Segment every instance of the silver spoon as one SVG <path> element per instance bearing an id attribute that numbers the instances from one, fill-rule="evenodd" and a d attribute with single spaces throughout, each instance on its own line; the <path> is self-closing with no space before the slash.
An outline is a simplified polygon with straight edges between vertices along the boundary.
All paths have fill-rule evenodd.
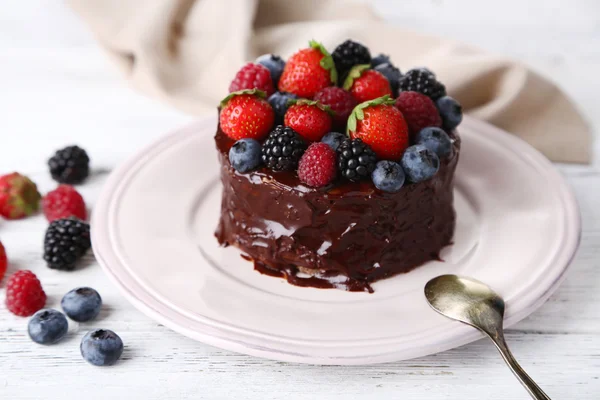
<path id="1" fill-rule="evenodd" d="M 521 383 L 527 390 L 533 399 L 540 400 L 551 400 L 521 367 L 511 353 L 505 341 L 503 331 L 503 320 L 505 307 L 504 300 L 488 286 L 474 279 L 450 275 L 443 275 L 430 280 L 425 287 L 425 295 L 428 302 L 433 309 L 442 315 L 469 325 L 478 329 L 491 339 L 499 351 L 508 366 Z"/>

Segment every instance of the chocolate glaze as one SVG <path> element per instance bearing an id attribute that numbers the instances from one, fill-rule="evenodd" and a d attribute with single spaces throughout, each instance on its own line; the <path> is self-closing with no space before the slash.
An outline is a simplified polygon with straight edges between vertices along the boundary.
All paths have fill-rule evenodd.
<path id="1" fill-rule="evenodd" d="M 353 183 L 345 181 L 337 181 L 324 188 L 310 188 L 299 181 L 296 172 L 274 172 L 265 168 L 246 174 L 239 173 L 231 167 L 228 157 L 228 150 L 234 142 L 225 135 L 219 127 L 215 139 L 220 161 L 223 187 L 221 218 L 215 235 L 221 245 L 235 245 L 255 261 L 255 269 L 264 274 L 286 278 L 293 285 L 372 292 L 371 282 L 411 270 L 427 261 L 439 259 L 439 251 L 451 242 L 455 225 L 455 212 L 453 206 L 453 179 L 460 148 L 460 138 L 453 132 L 454 143 L 453 154 L 442 160 L 438 173 L 430 180 L 416 184 L 408 183 L 397 193 L 386 193 L 375 188 L 372 182 Z"/>

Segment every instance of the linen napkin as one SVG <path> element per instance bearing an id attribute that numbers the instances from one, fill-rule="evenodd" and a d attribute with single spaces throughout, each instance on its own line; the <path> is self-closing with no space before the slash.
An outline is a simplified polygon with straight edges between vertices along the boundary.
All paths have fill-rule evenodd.
<path id="1" fill-rule="evenodd" d="M 553 84 L 518 62 L 483 52 L 450 40 L 422 35 L 379 21 L 367 4 L 334 0 L 68 0 L 72 7 L 89 25 L 101 44 L 118 64 L 136 88 L 152 96 L 159 97 L 184 111 L 195 114 L 210 113 L 227 93 L 228 86 L 237 71 L 245 62 L 265 53 L 274 53 L 286 57 L 306 45 L 311 38 L 323 42 L 330 51 L 338 44 L 350 37 L 370 47 L 374 55 L 381 52 L 390 55 L 395 64 L 403 71 L 420 66 L 428 66 L 447 87 L 449 94 L 461 102 L 466 112 L 475 117 L 483 119 L 521 137 L 554 161 L 586 163 L 590 161 L 591 134 L 584 120 L 569 99 Z"/>

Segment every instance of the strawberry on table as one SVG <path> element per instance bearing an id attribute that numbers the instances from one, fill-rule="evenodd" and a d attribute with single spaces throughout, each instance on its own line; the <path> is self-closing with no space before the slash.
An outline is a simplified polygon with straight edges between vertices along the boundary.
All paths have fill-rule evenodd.
<path id="1" fill-rule="evenodd" d="M 316 101 L 302 99 L 294 101 L 285 114 L 284 121 L 285 126 L 291 127 L 301 136 L 308 141 L 319 141 L 327 133 L 331 130 L 332 124 L 332 112 L 330 108 Z"/>
<path id="2" fill-rule="evenodd" d="M 39 203 L 41 196 L 37 189 L 37 186 L 29 178 L 18 173 L 14 172 L 0 177 L 0 215 L 7 219 L 19 219 L 31 215 L 39 209 Z"/>
<path id="3" fill-rule="evenodd" d="M 392 96 L 392 91 L 391 86 L 387 78 L 380 72 L 370 69 L 370 65 L 366 64 L 354 66 L 350 71 L 344 82 L 343 88 L 349 91 L 356 100 L 360 103 L 378 98 L 387 95 Z"/>
<path id="4" fill-rule="evenodd" d="M 223 132 L 229 137 L 234 140 L 248 138 L 260 140 L 268 134 L 272 128 L 274 123 L 275 115 L 271 106 L 267 101 L 265 92 L 255 89 L 243 90 L 229 94 L 221 103 L 220 126 Z"/>
<path id="5" fill-rule="evenodd" d="M 337 84 L 337 73 L 333 59 L 323 45 L 313 40 L 309 42 L 309 48 L 302 49 L 290 57 L 285 66 L 279 81 L 279 91 L 291 93 L 303 98 L 313 98 L 317 92 L 326 87 Z"/>
<path id="6" fill-rule="evenodd" d="M 353 111 L 348 121 L 348 135 L 353 139 L 359 138 L 365 143 L 369 145 L 379 158 L 390 160 L 398 160 L 409 144 L 409 134 L 408 127 L 401 112 L 394 105 L 394 100 L 388 96 L 384 96 L 379 98 L 359 104 Z"/>
<path id="7" fill-rule="evenodd" d="M 239 70 L 229 87 L 229 93 L 240 91 L 246 89 L 258 89 L 264 91 L 269 96 L 275 92 L 272 78 L 269 69 L 263 65 L 255 63 L 248 63 Z"/>

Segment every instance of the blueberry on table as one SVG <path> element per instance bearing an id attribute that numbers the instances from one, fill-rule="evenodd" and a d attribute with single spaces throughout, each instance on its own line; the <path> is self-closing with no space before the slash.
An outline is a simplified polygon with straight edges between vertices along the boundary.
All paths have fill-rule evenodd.
<path id="1" fill-rule="evenodd" d="M 255 169 L 261 163 L 261 145 L 256 139 L 241 139 L 234 143 L 229 152 L 229 159 L 231 164 L 238 172 L 245 173 Z"/>
<path id="2" fill-rule="evenodd" d="M 383 191 L 393 193 L 398 192 L 402 187 L 405 181 L 405 174 L 402 168 L 398 163 L 392 161 L 384 160 L 378 162 L 372 174 L 372 181 L 377 188 Z"/>
<path id="3" fill-rule="evenodd" d="M 68 330 L 68 322 L 64 314 L 54 309 L 42 309 L 33 315 L 29 321 L 28 326 L 28 334 L 33 341 L 37 343 L 47 345 L 56 343 L 64 337 Z"/>
<path id="4" fill-rule="evenodd" d="M 117 334 L 110 330 L 98 329 L 87 333 L 83 338 L 80 346 L 80 350 L 83 358 L 89 363 L 96 366 L 109 366 L 115 364 L 121 356 L 124 348 L 122 339 Z"/>
<path id="5" fill-rule="evenodd" d="M 420 143 L 407 148 L 401 159 L 401 164 L 407 177 L 411 182 L 416 183 L 430 179 L 436 174 L 439 168 L 439 158 L 435 153 Z"/>
<path id="6" fill-rule="evenodd" d="M 452 151 L 452 141 L 448 135 L 443 129 L 436 127 L 428 127 L 421 130 L 417 135 L 415 139 L 416 143 L 423 145 L 435 153 L 441 158 L 450 155 Z"/>
<path id="7" fill-rule="evenodd" d="M 69 318 L 78 322 L 86 322 L 96 318 L 100 311 L 102 303 L 101 297 L 97 291 L 88 287 L 79 287 L 68 292 L 61 300 L 61 307 Z"/>

